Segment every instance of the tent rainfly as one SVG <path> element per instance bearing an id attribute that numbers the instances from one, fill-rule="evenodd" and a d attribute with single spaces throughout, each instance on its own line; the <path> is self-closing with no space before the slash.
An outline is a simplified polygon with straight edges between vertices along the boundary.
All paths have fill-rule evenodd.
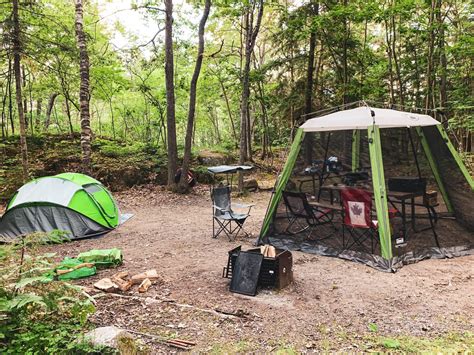
<path id="1" fill-rule="evenodd" d="M 332 253 L 325 251 L 321 254 L 336 256 L 361 262 L 387 271 L 392 271 L 408 261 L 406 257 L 403 261 L 395 259 L 392 249 L 392 233 L 389 221 L 389 213 L 381 141 L 381 129 L 401 128 L 414 131 L 421 144 L 433 176 L 447 208 L 450 213 L 471 232 L 474 230 L 474 216 L 473 209 L 468 207 L 474 198 L 474 185 L 472 177 L 457 152 L 440 122 L 428 115 L 395 110 L 369 107 L 364 102 L 364 106 L 340 111 L 309 119 L 297 130 L 285 166 L 275 185 L 274 191 L 266 213 L 258 240 L 258 244 L 269 243 L 279 247 L 286 247 L 273 243 L 277 214 L 282 195 L 293 172 L 305 135 L 314 132 L 329 132 L 325 137 L 331 137 L 332 131 L 352 131 L 352 170 L 356 171 L 359 166 L 360 137 L 362 132 L 367 134 L 368 149 L 374 199 L 378 224 L 380 255 L 360 256 L 341 256 L 341 251 Z M 463 248 L 449 251 L 439 248 L 430 248 L 431 252 L 426 252 L 419 258 L 455 256 Z M 286 240 L 292 240 L 285 246 L 302 250 L 306 248 L 307 244 L 297 246 L 288 234 Z M 454 172 L 460 177 L 457 182 L 453 181 Z M 473 240 L 470 249 L 472 253 Z"/>
<path id="2" fill-rule="evenodd" d="M 19 236 L 37 232 L 49 232 L 55 230 L 65 231 L 71 239 L 83 238 L 103 234 L 117 227 L 120 221 L 120 212 L 112 196 L 100 182 L 86 175 L 75 173 L 64 173 L 55 176 L 39 178 L 24 185 L 14 194 L 8 205 L 5 213 L 0 220 L 0 240 L 7 241 L 12 241 Z"/>

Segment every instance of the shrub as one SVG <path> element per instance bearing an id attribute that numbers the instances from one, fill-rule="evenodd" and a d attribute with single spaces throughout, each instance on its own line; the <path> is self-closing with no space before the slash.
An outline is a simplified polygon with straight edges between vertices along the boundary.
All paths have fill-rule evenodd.
<path id="1" fill-rule="evenodd" d="M 55 265 L 53 261 L 54 254 L 38 254 L 40 243 L 46 240 L 55 242 L 62 241 L 61 235 L 55 234 L 48 235 L 40 234 L 35 234 L 22 239 L 18 244 L 0 246 L 0 353 L 6 354 L 29 353 L 62 353 L 66 352 L 83 353 L 94 351 L 90 346 L 75 341 L 83 330 L 87 328 L 88 315 L 95 310 L 90 298 L 78 287 L 62 281 L 55 281 L 53 272 Z"/>

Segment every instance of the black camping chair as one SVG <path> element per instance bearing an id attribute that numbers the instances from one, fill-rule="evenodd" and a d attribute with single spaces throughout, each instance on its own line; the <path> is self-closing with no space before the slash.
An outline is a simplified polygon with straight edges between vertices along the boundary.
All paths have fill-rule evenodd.
<path id="1" fill-rule="evenodd" d="M 213 238 L 217 238 L 222 233 L 226 234 L 229 240 L 233 241 L 234 232 L 236 237 L 241 230 L 248 236 L 248 233 L 242 228 L 246 220 L 250 215 L 250 210 L 255 205 L 235 204 L 231 204 L 231 190 L 230 186 L 219 186 L 221 187 L 216 187 L 211 190 L 211 195 L 213 206 Z M 237 213 L 233 211 L 232 207 L 239 209 L 246 210 L 246 213 Z"/>
<path id="2" fill-rule="evenodd" d="M 334 232 L 324 238 L 317 238 L 320 240 L 331 236 L 337 229 L 333 223 L 334 209 L 327 207 L 312 205 L 308 202 L 305 192 L 297 192 L 283 191 L 282 195 L 286 206 L 289 223 L 285 231 L 287 233 L 293 235 L 308 231 L 307 237 L 309 237 L 316 226 L 320 226 L 329 223 L 334 230 Z M 294 224 L 298 225 L 297 229 L 293 230 Z M 301 219 L 305 222 L 302 226 L 301 224 Z"/>

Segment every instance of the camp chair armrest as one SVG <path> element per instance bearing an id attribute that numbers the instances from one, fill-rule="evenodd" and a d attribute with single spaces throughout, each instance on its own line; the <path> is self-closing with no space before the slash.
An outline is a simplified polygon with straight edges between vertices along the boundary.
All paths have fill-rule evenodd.
<path id="1" fill-rule="evenodd" d="M 236 203 L 231 205 L 233 206 L 231 207 L 240 208 L 250 208 L 256 205 L 254 204 L 244 204 Z"/>
<path id="2" fill-rule="evenodd" d="M 231 210 L 222 208 L 216 205 L 212 205 L 213 208 L 218 210 L 222 212 L 231 212 Z"/>

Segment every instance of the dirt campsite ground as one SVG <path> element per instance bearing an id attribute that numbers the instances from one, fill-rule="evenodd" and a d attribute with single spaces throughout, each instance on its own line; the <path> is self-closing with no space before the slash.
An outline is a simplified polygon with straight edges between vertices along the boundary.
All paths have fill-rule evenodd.
<path id="1" fill-rule="evenodd" d="M 142 295 L 134 289 L 120 297 L 107 294 L 97 298 L 97 311 L 91 319 L 98 326 L 113 325 L 136 332 L 157 335 L 153 337 L 135 333 L 152 353 L 174 351 L 160 342 L 160 338 L 178 337 L 196 342 L 193 351 L 230 353 L 255 351 L 259 352 L 330 351 L 367 351 L 379 349 L 384 339 L 409 337 L 433 339 L 451 334 L 469 334 L 469 344 L 463 344 L 462 335 L 451 340 L 468 348 L 473 345 L 472 334 L 474 327 L 474 256 L 442 260 L 428 260 L 404 267 L 394 274 L 380 272 L 363 265 L 338 259 L 294 252 L 294 283 L 282 291 L 262 290 L 255 298 L 230 293 L 227 279 L 222 278 L 222 270 L 227 261 L 227 251 L 239 245 L 251 246 L 256 238 L 239 238 L 231 243 L 225 236 L 213 240 L 209 190 L 202 186 L 189 195 L 172 194 L 158 187 L 142 187 L 115 194 L 122 211 L 133 213 L 134 217 L 118 229 L 100 238 L 76 241 L 48 248 L 57 252 L 59 256 L 73 256 L 93 248 L 121 248 L 125 262 L 117 270 L 104 269 L 95 276 L 77 283 L 90 287 L 100 278 L 110 276 L 118 271 L 128 271 L 133 274 L 155 267 L 161 280 Z M 252 193 L 242 200 L 256 204 L 246 227 L 255 237 L 260 229 L 270 192 Z M 398 347 L 397 342 L 384 345 Z"/>

